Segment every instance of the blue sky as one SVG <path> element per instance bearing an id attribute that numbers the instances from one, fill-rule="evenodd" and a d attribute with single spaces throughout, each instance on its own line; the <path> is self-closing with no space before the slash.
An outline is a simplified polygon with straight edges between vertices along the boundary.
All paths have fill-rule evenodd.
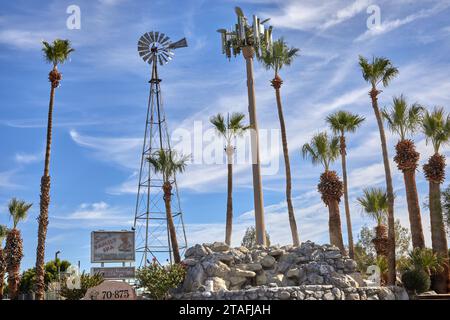
<path id="1" fill-rule="evenodd" d="M 7 202 L 15 196 L 34 203 L 27 220 L 21 224 L 25 247 L 24 268 L 34 265 L 39 207 L 39 182 L 42 175 L 49 90 L 47 77 L 50 67 L 43 61 L 40 46 L 41 39 L 70 38 L 76 50 L 69 62 L 62 66 L 63 80 L 56 93 L 51 168 L 52 182 L 50 216 L 46 255 L 50 260 L 58 249 L 62 257 L 73 262 L 80 260 L 83 268 L 90 268 L 90 231 L 97 229 L 127 229 L 132 225 L 137 187 L 136 176 L 139 164 L 148 92 L 149 68 L 139 57 L 136 50 L 136 42 L 145 31 L 160 30 L 175 40 L 186 36 L 190 47 L 176 51 L 174 60 L 162 69 L 164 103 L 170 130 L 183 129 L 193 132 L 194 121 L 202 121 L 204 130 L 208 129 L 208 118 L 218 112 L 247 111 L 245 65 L 242 56 L 228 62 L 221 52 L 218 29 L 235 23 L 234 6 L 240 5 L 247 14 L 271 18 L 275 37 L 283 36 L 291 45 L 302 49 L 292 66 L 281 71 L 284 82 L 282 89 L 293 176 L 293 197 L 301 240 L 327 242 L 328 213 L 315 189 L 321 170 L 300 157 L 300 148 L 314 133 L 327 128 L 323 120 L 332 111 L 343 109 L 364 115 L 368 119 L 358 132 L 348 137 L 348 156 L 350 197 L 355 235 L 361 226 L 372 222 L 363 217 L 355 202 L 363 187 L 385 185 L 378 132 L 368 96 L 368 86 L 362 79 L 357 63 L 358 54 L 388 56 L 400 70 L 400 74 L 380 96 L 381 106 L 389 105 L 393 95 L 405 94 L 411 103 L 416 101 L 429 107 L 440 105 L 450 112 L 450 62 L 448 58 L 450 49 L 450 1 L 323 0 L 169 1 L 94 0 L 90 1 L 26 1 L 2 2 L 0 13 L 0 91 L 2 106 L 0 121 L 0 224 L 12 224 L 7 215 Z M 226 165 L 191 164 L 184 176 L 179 177 L 181 201 L 190 244 L 224 239 L 226 193 Z M 281 164 L 277 174 L 263 176 L 267 228 L 274 243 L 290 243 L 290 234 L 284 199 L 284 170 L 280 153 L 274 153 L 272 158 Z M 234 203 L 235 215 L 233 242 L 238 245 L 246 227 L 253 224 L 251 170 L 249 165 L 237 165 L 236 169 Z M 279 128 L 273 88 L 268 84 L 273 75 L 255 62 L 255 77 L 259 128 L 270 130 Z M 392 164 L 397 197 L 395 213 L 406 227 L 408 223 L 402 176 Z M 66 29 L 67 7 L 74 4 L 81 8 L 81 30 Z M 380 8 L 381 24 L 374 31 L 366 28 L 367 8 L 374 4 Z M 432 151 L 419 133 L 415 138 L 423 164 Z M 421 203 L 426 200 L 427 185 L 420 167 L 417 177 Z M 427 243 L 430 244 L 428 211 L 422 211 Z M 390 155 L 397 140 L 389 134 Z M 346 239 L 345 219 L 342 215 L 343 232 Z M 446 146 L 444 153 L 450 156 L 450 149 Z M 333 167 L 340 172 L 338 161 Z"/>

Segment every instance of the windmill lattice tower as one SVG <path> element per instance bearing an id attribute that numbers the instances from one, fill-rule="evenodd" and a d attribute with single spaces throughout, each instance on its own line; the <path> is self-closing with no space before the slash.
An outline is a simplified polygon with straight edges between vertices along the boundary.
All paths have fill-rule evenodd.
<path id="1" fill-rule="evenodd" d="M 171 60 L 174 54 L 172 50 L 188 46 L 185 38 L 175 42 L 171 42 L 168 36 L 163 33 L 151 31 L 144 34 L 138 41 L 138 51 L 143 60 L 151 65 L 152 71 L 149 96 L 139 177 L 137 198 L 135 212 L 134 226 L 136 241 L 136 262 L 140 267 L 148 265 L 155 258 L 160 264 L 167 260 L 172 264 L 173 257 L 162 189 L 163 183 L 163 178 L 161 174 L 155 173 L 147 159 L 156 152 L 162 149 L 166 151 L 171 149 L 166 118 L 163 107 L 161 91 L 161 80 L 158 75 L 158 65 L 162 66 Z M 185 250 L 187 245 L 186 237 L 176 178 L 174 176 L 171 181 L 173 185 L 173 193 L 171 205 L 173 218 L 176 230 L 180 251 Z"/>

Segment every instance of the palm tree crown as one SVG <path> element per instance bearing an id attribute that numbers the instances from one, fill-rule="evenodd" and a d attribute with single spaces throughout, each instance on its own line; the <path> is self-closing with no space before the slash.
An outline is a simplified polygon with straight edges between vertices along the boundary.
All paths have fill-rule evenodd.
<path id="1" fill-rule="evenodd" d="M 378 225 L 384 224 L 388 213 L 388 201 L 387 194 L 385 190 L 381 188 L 367 188 L 363 190 L 364 195 L 362 197 L 358 197 L 357 201 L 368 216 L 372 218 L 376 221 Z"/>
<path id="2" fill-rule="evenodd" d="M 393 98 L 393 104 L 391 110 L 385 109 L 382 110 L 382 114 L 386 121 L 391 131 L 398 134 L 401 140 L 405 140 L 408 135 L 415 133 L 420 125 L 424 108 L 416 103 L 409 106 L 405 97 L 402 94 L 401 96 Z"/>
<path id="3" fill-rule="evenodd" d="M 298 54 L 300 49 L 292 47 L 289 47 L 282 37 L 274 42 L 270 49 L 265 49 L 262 54 L 259 58 L 259 60 L 267 70 L 271 69 L 275 71 L 276 76 L 281 68 L 284 66 L 289 66 L 293 61 Z"/>
<path id="4" fill-rule="evenodd" d="M 165 182 L 166 182 L 178 172 L 182 172 L 185 170 L 189 157 L 185 156 L 180 156 L 173 150 L 165 150 L 161 149 L 148 158 L 148 160 L 156 173 L 161 173 Z"/>
<path id="5" fill-rule="evenodd" d="M 317 134 L 312 138 L 310 143 L 304 144 L 302 148 L 302 153 L 304 158 L 310 158 L 313 164 L 322 164 L 327 172 L 331 163 L 336 160 L 339 156 L 339 140 L 337 137 L 333 137 L 329 138 L 326 132 L 322 132 Z"/>
<path id="6" fill-rule="evenodd" d="M 9 203 L 8 207 L 9 209 L 10 216 L 12 217 L 13 221 L 13 228 L 14 230 L 19 222 L 20 221 L 26 219 L 28 211 L 31 208 L 32 204 L 27 203 L 24 201 L 13 198 Z"/>
<path id="7" fill-rule="evenodd" d="M 241 122 L 244 120 L 245 116 L 243 113 L 235 112 L 230 115 L 228 113 L 226 121 L 222 114 L 218 114 L 210 118 L 210 121 L 213 125 L 217 133 L 221 135 L 226 139 L 227 143 L 231 143 L 232 137 L 239 136 L 243 135 L 244 131 L 250 127 L 245 125 Z"/>
<path id="8" fill-rule="evenodd" d="M 71 44 L 69 40 L 55 39 L 52 44 L 45 41 L 42 42 L 43 46 L 42 50 L 44 54 L 46 61 L 53 64 L 53 66 L 57 66 L 58 64 L 62 64 L 68 59 L 70 54 L 76 50 L 71 48 Z"/>
<path id="9" fill-rule="evenodd" d="M 372 87 L 376 87 L 381 82 L 385 88 L 389 83 L 398 73 L 398 68 L 394 67 L 389 59 L 381 57 L 373 57 L 371 64 L 364 56 L 359 56 L 359 64 L 362 70 L 362 74 L 364 79 L 372 85 Z"/>
<path id="10" fill-rule="evenodd" d="M 356 130 L 361 124 L 365 119 L 365 118 L 353 113 L 345 111 L 337 111 L 326 118 L 326 122 L 327 121 L 334 134 L 342 134 L 345 132 L 355 132 Z"/>
<path id="11" fill-rule="evenodd" d="M 450 142 L 450 115 L 445 116 L 445 110 L 441 107 L 435 107 L 432 112 L 426 111 L 423 118 L 422 125 L 423 131 L 426 136 L 427 143 L 431 142 L 433 146 L 435 153 L 438 153 L 441 145 L 445 144 Z"/>

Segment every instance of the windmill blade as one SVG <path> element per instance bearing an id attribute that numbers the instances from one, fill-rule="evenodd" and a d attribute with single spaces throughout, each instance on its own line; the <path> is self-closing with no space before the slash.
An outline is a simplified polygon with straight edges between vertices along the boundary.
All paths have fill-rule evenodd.
<path id="1" fill-rule="evenodd" d="M 150 40 L 151 43 L 155 41 L 154 36 L 154 32 L 153 31 L 148 33 Z"/>
<path id="2" fill-rule="evenodd" d="M 166 36 L 165 35 L 164 33 L 160 33 L 158 41 L 160 43 L 162 43 L 162 39 Z"/>
<path id="3" fill-rule="evenodd" d="M 145 45 L 149 45 L 150 43 L 150 42 L 145 36 L 141 36 L 141 37 L 138 42 L 139 43 L 141 43 Z"/>
<path id="4" fill-rule="evenodd" d="M 186 38 L 184 38 L 176 42 L 170 44 L 167 48 L 170 49 L 174 49 L 186 47 L 188 46 Z"/>
<path id="5" fill-rule="evenodd" d="M 149 33 L 145 33 L 141 38 L 142 39 L 149 44 L 152 42 L 151 38 Z"/>
<path id="6" fill-rule="evenodd" d="M 161 40 L 161 44 L 164 45 L 166 45 L 169 39 L 169 38 L 170 37 L 166 36 Z"/>
<path id="7" fill-rule="evenodd" d="M 165 58 L 164 54 L 161 54 L 160 57 L 161 61 L 162 59 L 164 64 L 165 64 L 169 61 Z"/>
<path id="8" fill-rule="evenodd" d="M 159 38 L 159 32 L 157 32 L 159 31 L 155 32 L 154 37 L 154 42 L 157 42 Z"/>

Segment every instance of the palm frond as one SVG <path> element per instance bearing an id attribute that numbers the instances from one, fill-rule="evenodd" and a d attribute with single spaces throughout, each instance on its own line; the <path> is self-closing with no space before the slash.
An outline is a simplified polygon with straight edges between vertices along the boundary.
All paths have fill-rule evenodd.
<path id="1" fill-rule="evenodd" d="M 63 64 L 75 50 L 71 46 L 70 40 L 55 39 L 52 44 L 45 41 L 42 42 L 43 46 L 42 51 L 43 51 L 45 60 L 49 63 L 52 63 L 55 67 L 59 64 Z"/>
<path id="2" fill-rule="evenodd" d="M 329 125 L 334 134 L 342 134 L 346 132 L 355 132 L 358 127 L 365 121 L 365 118 L 355 114 L 345 111 L 338 111 L 326 117 L 326 121 Z"/>
<path id="3" fill-rule="evenodd" d="M 335 137 L 329 138 L 326 132 L 322 132 L 317 134 L 312 137 L 311 142 L 303 145 L 302 150 L 302 154 L 305 159 L 309 158 L 314 165 L 322 164 L 325 170 L 328 171 L 330 164 L 336 160 L 339 156 L 339 138 Z"/>
<path id="4" fill-rule="evenodd" d="M 32 204 L 30 203 L 26 203 L 26 202 L 22 200 L 18 200 L 17 198 L 14 198 L 9 201 L 8 207 L 10 215 L 13 220 L 13 228 L 16 228 L 19 222 L 25 219 L 26 219 L 28 211 L 32 206 Z"/>
<path id="5" fill-rule="evenodd" d="M 373 57 L 370 63 L 364 56 L 359 56 L 359 64 L 361 68 L 364 80 L 372 84 L 373 88 L 380 83 L 385 87 L 389 85 L 390 81 L 398 75 L 398 68 L 394 67 L 389 59 L 382 57 Z"/>
<path id="6" fill-rule="evenodd" d="M 409 106 L 405 97 L 402 95 L 398 97 L 393 97 L 392 107 L 389 109 L 384 108 L 382 111 L 382 116 L 386 121 L 390 130 L 394 133 L 397 133 L 400 137 L 401 140 L 403 140 L 417 131 L 420 126 L 422 120 L 422 116 L 424 108 L 416 103 Z"/>
<path id="7" fill-rule="evenodd" d="M 357 198 L 357 201 L 365 213 L 365 214 L 374 219 L 377 223 L 379 225 L 384 223 L 387 217 L 388 207 L 388 199 L 387 194 L 385 190 L 381 188 L 365 188 L 363 191 L 363 196 Z"/>
<path id="8" fill-rule="evenodd" d="M 426 111 L 423 117 L 422 124 L 422 130 L 426 137 L 426 143 L 432 143 L 435 153 L 438 153 L 441 146 L 450 142 L 450 114 L 446 115 L 443 107 L 435 107 L 432 112 Z"/>
<path id="9" fill-rule="evenodd" d="M 279 38 L 279 39 L 273 42 L 272 46 L 268 49 L 264 48 L 263 53 L 258 59 L 268 71 L 270 69 L 274 70 L 275 74 L 279 74 L 277 72 L 285 66 L 291 65 L 293 61 L 298 55 L 300 49 L 288 46 L 288 45 L 283 38 Z"/>
<path id="10" fill-rule="evenodd" d="M 190 157 L 183 155 L 178 155 L 177 151 L 171 150 L 161 150 L 163 149 L 157 151 L 147 159 L 149 162 L 155 173 L 159 173 L 163 175 L 164 182 L 168 182 L 172 178 L 174 177 L 176 173 L 180 173 L 184 172 L 188 161 Z"/>

